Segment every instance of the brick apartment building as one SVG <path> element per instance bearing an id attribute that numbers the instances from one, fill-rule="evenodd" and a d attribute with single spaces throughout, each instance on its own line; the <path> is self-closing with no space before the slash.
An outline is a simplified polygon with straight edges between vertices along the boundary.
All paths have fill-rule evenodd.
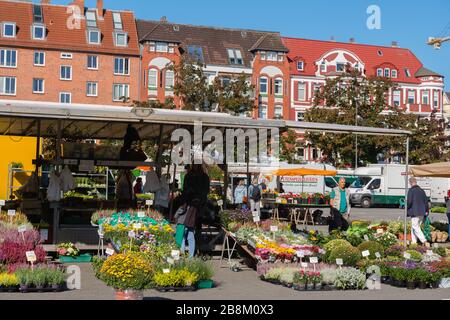
<path id="1" fill-rule="evenodd" d="M 75 0 L 70 7 L 50 4 L 50 0 L 42 0 L 40 4 L 33 4 L 29 2 L 9 1 L 0 1 L 0 99 L 8 99 L 90 104 L 123 105 L 121 97 L 127 96 L 137 101 L 139 94 L 139 50 L 135 20 L 133 13 L 128 11 L 112 11 L 104 9 L 102 0 L 97 0 L 97 8 L 86 8 L 83 0 Z"/>

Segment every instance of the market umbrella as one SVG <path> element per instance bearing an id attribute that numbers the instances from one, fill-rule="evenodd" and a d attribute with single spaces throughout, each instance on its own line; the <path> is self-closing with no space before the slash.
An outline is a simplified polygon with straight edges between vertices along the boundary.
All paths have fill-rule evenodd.
<path id="1" fill-rule="evenodd" d="M 411 170 L 412 174 L 416 177 L 431 177 L 450 178 L 450 162 L 446 162 L 442 163 L 438 163 L 416 166 L 411 166 Z"/>
<path id="2" fill-rule="evenodd" d="M 279 176 L 336 176 L 338 171 L 326 170 L 311 169 L 305 168 L 298 168 L 296 169 L 280 169 L 273 172 L 274 175 Z"/>

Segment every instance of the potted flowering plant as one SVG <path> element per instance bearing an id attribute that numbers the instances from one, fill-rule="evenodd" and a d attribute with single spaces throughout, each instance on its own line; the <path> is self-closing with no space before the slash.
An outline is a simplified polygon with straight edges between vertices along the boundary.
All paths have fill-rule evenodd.
<path id="1" fill-rule="evenodd" d="M 92 258 L 90 254 L 86 254 L 80 255 L 80 251 L 77 247 L 77 246 L 72 243 L 62 243 L 57 246 L 57 251 L 61 263 L 86 263 L 91 262 Z"/>
<path id="2" fill-rule="evenodd" d="M 315 284 L 314 285 L 315 290 L 319 291 L 322 290 L 322 282 L 323 278 L 320 272 L 312 272 L 310 275 L 310 280 L 308 280 Z"/>
<path id="3" fill-rule="evenodd" d="M 307 289 L 308 277 L 307 273 L 304 271 L 302 270 L 294 274 L 294 289 L 300 291 L 304 291 Z"/>

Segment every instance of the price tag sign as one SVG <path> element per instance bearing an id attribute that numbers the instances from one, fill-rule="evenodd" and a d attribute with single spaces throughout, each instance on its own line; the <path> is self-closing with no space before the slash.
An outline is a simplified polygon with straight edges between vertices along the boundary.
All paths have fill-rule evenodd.
<path id="1" fill-rule="evenodd" d="M 377 234 L 383 234 L 384 232 L 384 230 L 382 229 L 377 229 Z"/>
<path id="2" fill-rule="evenodd" d="M 148 206 L 152 206 L 153 204 L 153 200 L 146 200 L 146 205 Z"/>
<path id="3" fill-rule="evenodd" d="M 172 250 L 171 252 L 171 256 L 175 258 L 175 257 L 179 257 L 180 255 L 180 251 L 178 250 Z"/>
<path id="4" fill-rule="evenodd" d="M 223 206 L 223 200 L 218 200 L 217 203 L 219 206 Z"/>
<path id="5" fill-rule="evenodd" d="M 310 259 L 309 259 L 311 264 L 318 264 L 318 258 L 316 257 L 310 257 Z"/>
<path id="6" fill-rule="evenodd" d="M 137 217 L 140 218 L 144 218 L 146 216 L 145 212 L 141 211 L 137 213 Z"/>
<path id="7" fill-rule="evenodd" d="M 141 229 L 142 228 L 142 224 L 140 223 L 135 223 L 133 226 L 134 229 Z"/>
<path id="8" fill-rule="evenodd" d="M 343 266 L 343 263 L 344 265 L 343 259 L 336 259 L 336 264 L 339 266 Z"/>
<path id="9" fill-rule="evenodd" d="M 426 254 L 427 256 L 431 256 L 435 254 L 434 253 L 432 250 L 427 250 Z"/>
<path id="10" fill-rule="evenodd" d="M 433 246 L 435 248 L 439 248 L 439 244 L 438 243 L 434 243 Z"/>
<path id="11" fill-rule="evenodd" d="M 170 264 L 174 264 L 175 262 L 173 258 L 167 258 L 167 262 Z"/>
<path id="12" fill-rule="evenodd" d="M 369 241 L 369 237 L 366 235 L 364 235 L 364 239 L 365 241 Z"/>
<path id="13" fill-rule="evenodd" d="M 26 225 L 22 225 L 18 227 L 18 231 L 19 233 L 23 233 L 26 232 L 27 228 L 27 227 Z"/>
<path id="14" fill-rule="evenodd" d="M 134 231 L 129 231 L 128 233 L 128 237 L 131 238 L 135 238 L 135 234 L 136 235 Z"/>
<path id="15" fill-rule="evenodd" d="M 0 206 L 5 206 L 5 200 L 0 200 Z"/>
<path id="16" fill-rule="evenodd" d="M 166 274 L 170 273 L 170 269 L 163 269 L 163 273 Z"/>
<path id="17" fill-rule="evenodd" d="M 278 226 L 271 226 L 270 229 L 271 232 L 278 232 L 279 231 Z"/>
<path id="18" fill-rule="evenodd" d="M 302 268 L 307 268 L 308 266 L 308 264 L 304 262 L 302 262 L 301 265 Z"/>
<path id="19" fill-rule="evenodd" d="M 253 216 L 253 221 L 256 223 L 261 221 L 259 215 L 255 216 Z"/>
<path id="20" fill-rule="evenodd" d="M 404 257 L 406 260 L 410 260 L 411 258 L 411 254 L 406 252 L 404 253 Z"/>
<path id="21" fill-rule="evenodd" d="M 377 259 L 381 259 L 381 254 L 378 252 L 376 252 L 375 255 Z"/>
<path id="22" fill-rule="evenodd" d="M 370 252 L 371 251 L 367 250 L 362 252 L 362 256 L 366 258 L 370 256 Z"/>
<path id="23" fill-rule="evenodd" d="M 8 210 L 7 212 L 8 216 L 12 217 L 16 215 L 16 210 Z"/>
<path id="24" fill-rule="evenodd" d="M 110 256 L 114 255 L 115 251 L 113 249 L 109 248 L 107 248 L 105 252 L 106 252 L 106 255 Z"/>
<path id="25" fill-rule="evenodd" d="M 302 258 L 304 258 L 305 254 L 304 256 L 304 252 L 301 251 L 297 251 L 296 253 L 297 257 Z"/>
<path id="26" fill-rule="evenodd" d="M 27 251 L 26 253 L 26 257 L 28 262 L 32 263 L 36 262 L 37 258 L 36 259 L 36 255 L 34 251 Z"/>
<path id="27" fill-rule="evenodd" d="M 282 202 L 282 198 L 278 197 L 276 199 L 276 203 L 281 204 Z"/>

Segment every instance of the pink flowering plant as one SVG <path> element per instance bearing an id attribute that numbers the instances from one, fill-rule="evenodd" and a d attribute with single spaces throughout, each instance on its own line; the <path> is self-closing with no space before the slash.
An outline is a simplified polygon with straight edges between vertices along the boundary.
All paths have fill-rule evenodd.
<path id="1" fill-rule="evenodd" d="M 79 255 L 80 252 L 78 248 L 72 243 L 60 243 L 57 248 L 57 252 L 59 256 L 75 257 Z"/>

